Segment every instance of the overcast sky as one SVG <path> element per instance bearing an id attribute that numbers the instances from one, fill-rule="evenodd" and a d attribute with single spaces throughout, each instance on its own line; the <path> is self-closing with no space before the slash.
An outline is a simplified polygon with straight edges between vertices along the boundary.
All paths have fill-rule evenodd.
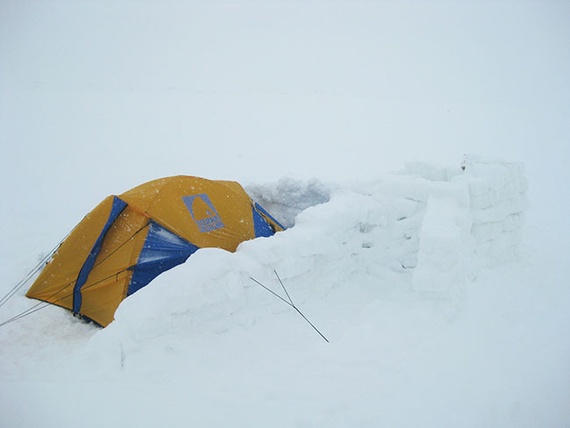
<path id="1" fill-rule="evenodd" d="M 373 179 L 413 161 L 457 165 L 465 152 L 526 163 L 534 202 L 552 201 L 568 211 L 561 194 L 567 194 L 570 130 L 570 3 L 550 1 L 463 1 L 419 2 L 387 1 L 280 2 L 272 1 L 40 1 L 0 1 L 0 139 L 2 146 L 0 187 L 6 203 L 1 210 L 3 229 L 19 228 L 31 216 L 59 222 L 67 228 L 106 195 L 122 192 L 142 182 L 162 176 L 185 174 L 250 182 L 273 181 L 285 176 L 326 180 Z"/>

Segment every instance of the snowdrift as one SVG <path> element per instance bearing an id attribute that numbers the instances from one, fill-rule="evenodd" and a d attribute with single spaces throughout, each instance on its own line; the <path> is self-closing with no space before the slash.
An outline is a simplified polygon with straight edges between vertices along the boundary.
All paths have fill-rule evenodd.
<path id="1" fill-rule="evenodd" d="M 559 328 L 568 322 L 563 277 L 543 270 L 538 252 L 533 263 L 521 264 L 518 254 L 523 234 L 527 186 L 522 165 L 470 157 L 454 168 L 412 163 L 399 173 L 370 182 L 337 183 L 303 182 L 288 178 L 273 184 L 247 186 L 248 192 L 291 228 L 274 236 L 243 243 L 234 254 L 218 249 L 201 249 L 184 264 L 164 274 L 119 305 L 115 321 L 102 331 L 73 319 L 67 312 L 53 306 L 9 325 L 0 331 L 3 417 L 7 426 L 75 427 L 79 419 L 84 427 L 116 426 L 171 427 L 201 426 L 300 427 L 371 427 L 464 426 L 509 427 L 560 426 L 566 420 L 567 366 L 570 344 Z M 292 309 L 255 283 L 253 277 L 280 295 L 284 294 L 273 272 L 277 270 L 293 301 L 331 342 L 327 343 Z M 30 303 L 22 296 L 16 297 L 16 309 Z M 548 285 L 532 286 L 538 278 Z"/>

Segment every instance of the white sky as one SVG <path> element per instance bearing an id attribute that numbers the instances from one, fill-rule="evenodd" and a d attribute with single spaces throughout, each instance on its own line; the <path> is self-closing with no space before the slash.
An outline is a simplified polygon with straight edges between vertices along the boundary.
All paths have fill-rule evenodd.
<path id="1" fill-rule="evenodd" d="M 359 1 L 310 2 L 244 1 L 135 2 L 127 1 L 0 1 L 0 138 L 3 153 L 0 168 L 0 191 L 10 203 L 0 211 L 6 228 L 28 221 L 26 214 L 47 216 L 46 222 L 60 217 L 67 228 L 106 195 L 121 192 L 144 181 L 162 176 L 183 174 L 251 181 L 272 181 L 284 176 L 340 180 L 351 178 L 371 179 L 401 168 L 406 161 L 422 161 L 447 165 L 458 164 L 465 152 L 525 162 L 535 205 L 560 200 L 561 191 L 567 193 L 570 133 L 570 3 L 554 1 L 443 1 L 433 2 Z"/>

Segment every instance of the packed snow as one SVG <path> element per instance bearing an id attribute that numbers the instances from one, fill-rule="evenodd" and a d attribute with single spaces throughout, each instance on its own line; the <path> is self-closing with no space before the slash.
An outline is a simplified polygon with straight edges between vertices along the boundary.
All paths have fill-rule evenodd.
<path id="1" fill-rule="evenodd" d="M 568 216 L 570 97 L 569 4 L 555 1 L 446 2 L 442 1 L 166 1 L 5 1 L 0 2 L 0 190 L 4 201 L 0 206 L 0 298 L 10 292 L 100 200 L 155 178 L 181 174 L 239 181 L 254 199 L 288 228 L 284 232 L 242 243 L 234 254 L 215 248 L 198 250 L 187 262 L 163 274 L 121 304 L 112 323 L 104 330 L 76 319 L 68 311 L 49 305 L 0 328 L 0 427 L 228 427 L 561 428 L 570 426 L 570 238 Z M 0 307 L 0 324 L 38 303 L 25 297 L 26 284 Z"/>

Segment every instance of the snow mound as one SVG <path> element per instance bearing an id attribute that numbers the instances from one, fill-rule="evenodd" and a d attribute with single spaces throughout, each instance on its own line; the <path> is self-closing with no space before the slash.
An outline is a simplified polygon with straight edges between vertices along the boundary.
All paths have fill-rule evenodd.
<path id="1" fill-rule="evenodd" d="M 246 190 L 254 200 L 258 201 L 265 209 L 274 214 L 277 219 L 286 227 L 290 227 L 294 225 L 295 217 L 306 208 L 330 201 L 331 188 L 317 180 L 311 180 L 307 182 L 290 178 L 283 178 L 273 185 L 264 185 L 254 184 L 247 186 Z"/>

